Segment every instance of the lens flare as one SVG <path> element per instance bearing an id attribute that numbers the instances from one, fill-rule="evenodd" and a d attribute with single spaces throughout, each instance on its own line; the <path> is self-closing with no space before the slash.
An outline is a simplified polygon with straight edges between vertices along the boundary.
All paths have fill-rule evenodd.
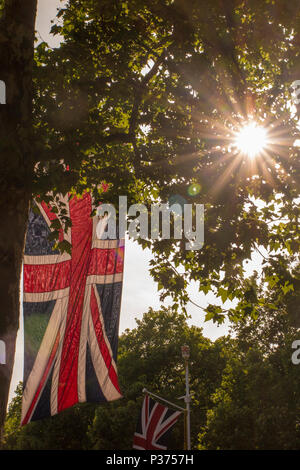
<path id="1" fill-rule="evenodd" d="M 190 196 L 195 196 L 200 193 L 201 189 L 201 185 L 197 183 L 194 183 L 190 185 L 187 191 Z"/>

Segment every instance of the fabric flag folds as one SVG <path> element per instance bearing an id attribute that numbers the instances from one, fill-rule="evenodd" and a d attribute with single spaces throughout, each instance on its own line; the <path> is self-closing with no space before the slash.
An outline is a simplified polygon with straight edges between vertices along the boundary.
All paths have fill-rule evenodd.
<path id="1" fill-rule="evenodd" d="M 167 439 L 169 438 L 171 428 L 177 421 L 182 412 L 178 411 L 173 411 L 150 398 L 147 394 L 144 399 L 140 416 L 134 436 L 133 444 L 133 448 L 139 450 L 166 450 Z"/>
<path id="2" fill-rule="evenodd" d="M 40 213 L 30 212 L 25 247 L 23 291 L 24 331 L 24 370 L 22 412 L 22 425 L 35 420 L 54 415 L 80 402 L 103 402 L 115 400 L 121 397 L 121 392 L 119 387 L 116 364 L 124 253 L 124 240 L 99 240 L 95 231 L 100 218 L 90 216 L 93 208 L 91 196 L 87 193 L 81 198 L 61 198 L 72 223 L 72 227 L 65 234 L 61 229 L 59 241 L 65 240 L 72 244 L 72 255 L 53 249 L 53 242 L 49 242 L 50 224 L 58 217 L 45 202 L 37 203 Z"/>

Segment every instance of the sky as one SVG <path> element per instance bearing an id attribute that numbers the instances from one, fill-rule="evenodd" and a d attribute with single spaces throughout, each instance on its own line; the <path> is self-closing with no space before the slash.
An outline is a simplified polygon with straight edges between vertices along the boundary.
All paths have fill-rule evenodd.
<path id="1" fill-rule="evenodd" d="M 124 332 L 127 328 L 132 329 L 136 326 L 135 318 L 141 319 L 144 313 L 151 307 L 155 309 L 159 309 L 161 305 L 167 306 L 171 303 L 170 299 L 165 301 L 162 305 L 159 299 L 159 294 L 156 283 L 152 279 L 149 273 L 149 265 L 152 255 L 150 250 L 142 250 L 138 243 L 131 240 L 127 239 L 125 245 L 125 253 L 123 287 L 122 299 L 120 317 L 120 324 L 119 333 Z M 62 2 L 58 0 L 38 0 L 38 6 L 36 26 L 38 41 L 44 40 L 48 43 L 50 47 L 59 47 L 60 38 L 56 36 L 54 37 L 49 34 L 51 26 L 51 20 L 55 18 L 57 8 Z M 220 326 L 215 325 L 212 321 L 204 322 L 204 314 L 202 310 L 190 303 L 187 306 L 188 315 L 192 318 L 188 319 L 188 324 L 203 327 L 203 335 L 213 340 L 228 333 L 228 323 L 226 322 Z M 17 341 L 15 364 L 10 391 L 10 399 L 13 397 L 15 388 L 23 375 L 23 321 L 21 312 L 20 319 L 20 326 Z M 189 294 L 191 299 L 196 303 L 204 307 L 212 301 L 211 297 L 198 292 L 197 284 L 192 282 L 189 288 Z"/>

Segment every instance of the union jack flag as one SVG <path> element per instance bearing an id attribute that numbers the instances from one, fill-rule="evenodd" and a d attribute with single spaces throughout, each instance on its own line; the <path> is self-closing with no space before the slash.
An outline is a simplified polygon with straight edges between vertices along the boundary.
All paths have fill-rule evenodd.
<path id="1" fill-rule="evenodd" d="M 77 403 L 89 401 L 98 402 L 115 400 L 121 397 L 117 374 L 116 361 L 122 282 L 124 251 L 123 240 L 98 240 L 96 230 L 99 220 L 98 216 L 91 217 L 93 205 L 90 194 L 86 193 L 82 198 L 61 197 L 73 226 L 65 232 L 60 230 L 60 241 L 65 240 L 72 244 L 72 255 L 53 249 L 53 242 L 49 242 L 50 226 L 57 216 L 49 205 L 43 202 L 37 203 L 40 214 L 30 211 L 25 247 L 23 293 L 24 331 L 24 388 L 22 406 L 22 424 L 56 414 Z"/>
<path id="2" fill-rule="evenodd" d="M 133 448 L 139 450 L 166 450 L 166 440 L 172 427 L 177 421 L 181 413 L 178 411 L 173 411 L 166 407 L 156 402 L 146 395 L 144 399 L 140 417 L 138 422 L 136 431 L 134 435 Z"/>

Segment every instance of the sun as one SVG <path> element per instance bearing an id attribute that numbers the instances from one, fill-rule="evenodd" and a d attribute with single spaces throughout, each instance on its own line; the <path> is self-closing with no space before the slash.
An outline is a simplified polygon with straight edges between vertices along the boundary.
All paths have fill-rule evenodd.
<path id="1" fill-rule="evenodd" d="M 247 157 L 253 158 L 263 151 L 267 144 L 267 134 L 266 130 L 262 127 L 257 126 L 255 123 L 250 123 L 241 129 L 236 135 L 235 144 L 240 151 L 249 156 Z"/>

